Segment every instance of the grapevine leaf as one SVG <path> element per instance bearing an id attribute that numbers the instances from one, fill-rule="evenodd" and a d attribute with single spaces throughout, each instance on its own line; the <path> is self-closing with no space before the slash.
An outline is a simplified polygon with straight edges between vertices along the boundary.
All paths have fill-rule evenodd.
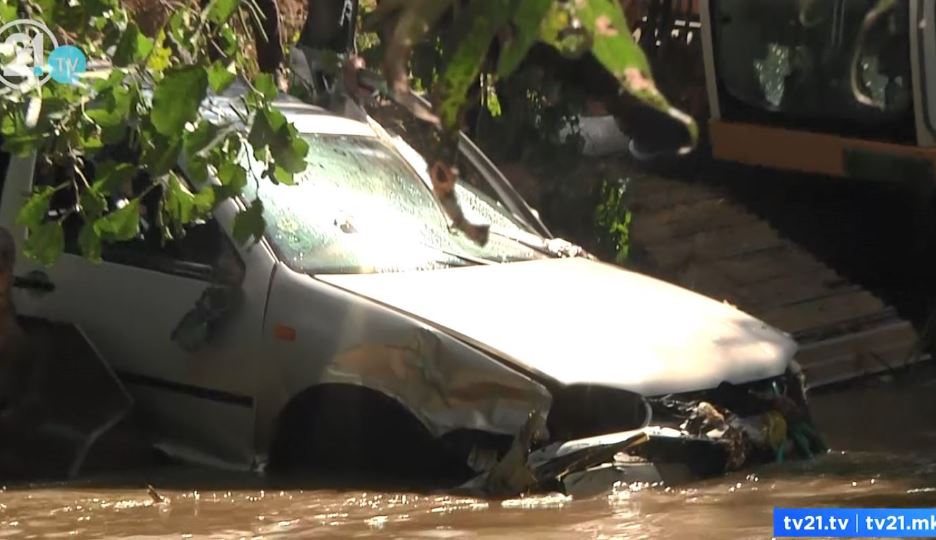
<path id="1" fill-rule="evenodd" d="M 122 241 L 129 240 L 139 235 L 140 203 L 139 199 L 133 199 L 122 207 L 98 219 L 94 223 L 94 230 L 103 240 L 114 241 Z"/>
<path id="2" fill-rule="evenodd" d="M 255 199 L 246 210 L 242 211 L 236 215 L 233 227 L 233 236 L 236 241 L 242 244 L 246 244 L 252 240 L 254 243 L 259 241 L 262 237 L 265 231 L 265 222 L 263 216 L 263 205 L 261 199 Z"/>
<path id="3" fill-rule="evenodd" d="M 16 219 L 16 223 L 28 227 L 37 227 L 42 223 L 48 213 L 51 199 L 55 192 L 54 188 L 46 186 L 39 189 L 34 192 L 21 209 Z"/>
<path id="4" fill-rule="evenodd" d="M 166 136 L 177 136 L 181 134 L 185 124 L 195 120 L 200 106 L 206 95 L 208 84 L 208 77 L 204 68 L 194 65 L 167 69 L 164 78 L 159 82 L 154 91 L 151 119 L 154 128 L 160 133 Z"/>
<path id="5" fill-rule="evenodd" d="M 50 266 L 55 263 L 64 250 L 64 232 L 61 225 L 58 221 L 52 221 L 29 228 L 28 236 L 23 246 L 23 253 L 26 257 L 37 261 L 46 266 Z"/>

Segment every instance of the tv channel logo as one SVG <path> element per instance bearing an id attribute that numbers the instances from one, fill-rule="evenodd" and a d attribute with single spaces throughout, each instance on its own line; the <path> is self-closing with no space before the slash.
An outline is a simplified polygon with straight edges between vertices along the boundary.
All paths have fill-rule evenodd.
<path id="1" fill-rule="evenodd" d="M 0 83 L 13 89 L 24 90 L 44 84 L 50 79 L 63 84 L 73 84 L 77 82 L 77 76 L 87 69 L 87 59 L 79 48 L 71 45 L 59 45 L 53 33 L 43 22 L 29 19 L 19 19 L 7 23 L 0 27 Z"/>

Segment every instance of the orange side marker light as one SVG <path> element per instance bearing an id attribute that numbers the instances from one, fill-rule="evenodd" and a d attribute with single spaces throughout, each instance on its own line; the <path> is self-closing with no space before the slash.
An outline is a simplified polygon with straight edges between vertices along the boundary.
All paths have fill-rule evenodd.
<path id="1" fill-rule="evenodd" d="M 295 328 L 280 323 L 276 323 L 274 327 L 274 334 L 275 338 L 284 341 L 295 341 L 296 337 L 296 332 Z"/>

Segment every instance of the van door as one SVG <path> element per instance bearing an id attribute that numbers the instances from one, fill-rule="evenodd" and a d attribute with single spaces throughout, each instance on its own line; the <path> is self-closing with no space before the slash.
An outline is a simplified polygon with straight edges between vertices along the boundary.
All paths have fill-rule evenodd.
<path id="1" fill-rule="evenodd" d="M 917 34 L 917 44 L 919 51 L 919 59 L 916 66 L 922 66 L 922 88 L 924 104 L 924 113 L 930 138 L 936 137 L 936 25 L 932 24 L 936 15 L 936 2 L 919 0 L 912 6 L 916 8 L 916 20 L 914 21 Z"/>
<path id="2" fill-rule="evenodd" d="M 254 400 L 256 379 L 252 373 L 260 356 L 259 347 L 265 297 L 272 270 L 272 258 L 261 249 L 242 251 L 229 239 L 224 225 L 230 221 L 213 219 L 190 230 L 185 236 L 165 243 L 155 223 L 161 196 L 158 188 L 147 194 L 141 206 L 141 236 L 128 242 L 105 246 L 100 264 L 81 257 L 77 238 L 83 223 L 76 215 L 67 213 L 74 205 L 74 193 L 64 188 L 53 198 L 48 218 L 63 220 L 67 247 L 57 263 L 46 269 L 29 260 L 18 261 L 17 274 L 27 286 L 15 296 L 20 313 L 75 323 L 116 371 L 138 403 L 139 412 L 167 450 L 188 459 L 246 466 L 253 460 Z M 35 186 L 58 184 L 66 173 L 39 161 L 34 179 Z"/>

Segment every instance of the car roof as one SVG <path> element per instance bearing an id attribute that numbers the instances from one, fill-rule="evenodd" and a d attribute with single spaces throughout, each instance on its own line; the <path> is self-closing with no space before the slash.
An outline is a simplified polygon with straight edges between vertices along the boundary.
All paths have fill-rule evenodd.
<path id="1" fill-rule="evenodd" d="M 377 137 L 376 133 L 368 124 L 335 114 L 323 108 L 309 104 L 293 96 L 280 92 L 272 103 L 273 107 L 281 111 L 295 126 L 300 133 L 347 135 L 369 137 Z M 240 78 L 231 83 L 227 89 L 221 94 L 210 93 L 201 107 L 202 115 L 221 117 L 231 120 L 238 118 L 229 107 L 234 107 L 244 111 L 240 98 L 248 93 L 248 85 Z M 88 74 L 96 78 L 106 77 L 112 68 L 107 62 L 91 61 L 88 67 Z"/>
<path id="2" fill-rule="evenodd" d="M 375 131 L 367 124 L 345 117 L 337 115 L 321 109 L 304 104 L 297 106 L 291 103 L 285 103 L 278 101 L 274 101 L 273 106 L 285 114 L 287 119 L 292 122 L 300 133 L 313 134 L 323 134 L 346 135 L 369 137 L 377 137 Z"/>
<path id="3" fill-rule="evenodd" d="M 376 133 L 368 124 L 346 117 L 335 114 L 323 108 L 309 104 L 287 94 L 281 93 L 272 101 L 272 106 L 283 113 L 289 121 L 293 123 L 298 131 L 305 134 L 326 134 L 377 137 Z M 239 98 L 246 92 L 246 86 L 240 81 L 235 81 L 222 95 L 212 95 L 207 98 L 203 111 L 207 114 L 215 113 L 227 116 L 230 112 L 229 107 L 243 108 Z"/>

